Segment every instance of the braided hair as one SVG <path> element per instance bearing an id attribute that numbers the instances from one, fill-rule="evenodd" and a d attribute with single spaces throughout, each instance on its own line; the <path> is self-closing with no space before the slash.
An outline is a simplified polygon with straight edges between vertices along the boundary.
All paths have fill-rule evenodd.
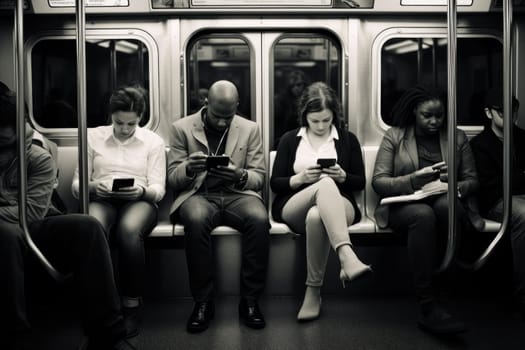
<path id="1" fill-rule="evenodd" d="M 392 126 L 403 127 L 411 126 L 415 124 L 415 110 L 421 103 L 434 100 L 441 101 L 444 106 L 446 103 L 444 92 L 436 88 L 430 88 L 420 85 L 410 88 L 405 91 L 393 107 L 391 113 Z"/>

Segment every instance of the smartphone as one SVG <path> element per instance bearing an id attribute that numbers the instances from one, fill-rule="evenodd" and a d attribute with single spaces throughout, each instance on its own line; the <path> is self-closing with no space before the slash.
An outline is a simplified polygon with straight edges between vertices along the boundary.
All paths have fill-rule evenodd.
<path id="1" fill-rule="evenodd" d="M 437 163 L 432 166 L 432 169 L 435 170 L 439 170 L 447 164 L 443 161 L 438 163 Z"/>
<path id="2" fill-rule="evenodd" d="M 117 178 L 113 179 L 112 187 L 112 191 L 119 191 L 123 188 L 129 187 L 133 187 L 134 185 L 134 178 Z"/>
<path id="3" fill-rule="evenodd" d="M 321 166 L 321 168 L 327 168 L 335 165 L 336 163 L 336 159 L 334 158 L 318 158 L 317 160 L 317 164 Z"/>
<path id="4" fill-rule="evenodd" d="M 206 160 L 206 165 L 207 169 L 215 168 L 220 165 L 223 166 L 228 166 L 229 162 L 229 156 L 225 155 L 222 155 L 218 156 L 208 156 Z"/>

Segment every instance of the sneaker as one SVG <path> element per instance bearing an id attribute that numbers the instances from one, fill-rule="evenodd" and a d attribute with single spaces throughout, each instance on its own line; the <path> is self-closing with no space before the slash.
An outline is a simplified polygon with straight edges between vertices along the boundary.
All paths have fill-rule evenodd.
<path id="1" fill-rule="evenodd" d="M 467 331 L 464 323 L 456 319 L 442 308 L 438 303 L 433 302 L 427 305 L 423 305 L 418 322 L 418 325 L 421 329 L 437 335 L 452 335 Z"/>

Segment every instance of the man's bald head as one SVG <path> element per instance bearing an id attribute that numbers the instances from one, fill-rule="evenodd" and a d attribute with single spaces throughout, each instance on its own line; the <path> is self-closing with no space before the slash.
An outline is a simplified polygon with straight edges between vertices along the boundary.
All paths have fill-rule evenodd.
<path id="1" fill-rule="evenodd" d="M 207 106 L 207 125 L 215 129 L 221 131 L 229 127 L 233 117 L 236 113 L 239 102 L 239 98 L 237 89 L 234 84 L 229 81 L 221 80 L 212 84 L 209 90 L 206 102 Z"/>
<path id="2" fill-rule="evenodd" d="M 209 106 L 218 112 L 218 113 L 222 114 L 221 111 L 223 111 L 230 115 L 232 111 L 236 111 L 239 101 L 239 97 L 237 89 L 235 85 L 229 81 L 225 80 L 221 80 L 212 84 L 209 90 L 207 99 Z"/>

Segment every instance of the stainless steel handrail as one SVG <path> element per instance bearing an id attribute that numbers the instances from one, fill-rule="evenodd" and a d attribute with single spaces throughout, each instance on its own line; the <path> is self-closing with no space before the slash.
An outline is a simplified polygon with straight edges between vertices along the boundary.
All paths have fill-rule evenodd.
<path id="1" fill-rule="evenodd" d="M 448 88 L 448 134 L 448 159 L 447 163 L 448 171 L 448 199 L 449 203 L 448 210 L 448 236 L 446 250 L 440 265 L 438 272 L 444 271 L 448 268 L 454 257 L 456 249 L 457 237 L 456 230 L 457 184 L 456 161 L 456 147 L 457 143 L 456 136 L 456 84 L 457 34 L 457 26 L 456 19 L 457 9 L 455 0 L 449 0 L 447 10 L 447 32 L 448 44 L 447 48 L 448 60 L 447 76 Z"/>
<path id="2" fill-rule="evenodd" d="M 512 0 L 503 0 L 503 89 L 504 119 L 503 124 L 504 128 L 503 149 L 503 214 L 501 227 L 496 235 L 481 256 L 472 263 L 459 262 L 459 265 L 467 269 L 477 270 L 484 265 L 492 253 L 494 249 L 503 237 L 509 225 L 510 215 L 512 208 L 512 200 L 511 181 L 510 177 L 512 165 L 511 151 L 512 143 L 512 72 L 512 11 Z"/>
<path id="3" fill-rule="evenodd" d="M 88 170 L 87 147 L 87 119 L 86 96 L 86 65 L 85 42 L 85 11 L 84 0 L 76 0 L 76 37 L 77 71 L 77 98 L 78 140 L 79 188 L 79 196 L 80 212 L 88 214 L 89 208 Z"/>
<path id="4" fill-rule="evenodd" d="M 66 277 L 56 270 L 38 248 L 33 241 L 28 230 L 26 202 L 27 202 L 27 186 L 26 137 L 25 104 L 24 93 L 25 89 L 24 82 L 24 62 L 23 39 L 23 0 L 17 0 L 14 12 L 15 16 L 15 28 L 13 32 L 14 37 L 15 51 L 15 70 L 16 74 L 15 79 L 17 122 L 16 126 L 18 138 L 17 139 L 18 167 L 19 185 L 18 183 L 19 199 L 18 205 L 19 219 L 19 225 L 23 232 L 25 240 L 30 250 L 45 269 L 56 281 L 62 282 Z"/>

